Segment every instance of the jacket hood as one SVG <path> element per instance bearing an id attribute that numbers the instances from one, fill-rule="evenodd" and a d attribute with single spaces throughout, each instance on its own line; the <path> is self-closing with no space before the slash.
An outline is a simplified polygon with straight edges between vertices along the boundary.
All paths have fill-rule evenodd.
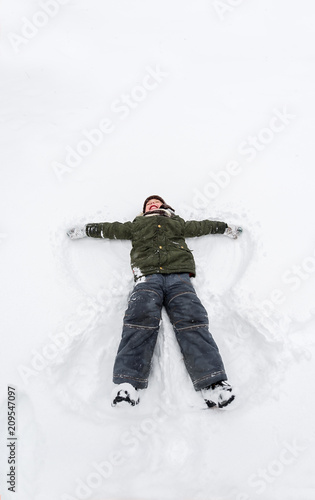
<path id="1" fill-rule="evenodd" d="M 144 201 L 142 213 L 145 214 L 145 212 L 146 204 L 147 204 L 149 200 L 154 199 L 161 201 L 162 205 L 160 208 L 161 209 L 168 209 L 172 211 L 172 212 L 176 212 L 175 211 L 170 205 L 166 204 L 165 200 L 160 196 L 158 195 L 152 195 L 148 197 Z"/>

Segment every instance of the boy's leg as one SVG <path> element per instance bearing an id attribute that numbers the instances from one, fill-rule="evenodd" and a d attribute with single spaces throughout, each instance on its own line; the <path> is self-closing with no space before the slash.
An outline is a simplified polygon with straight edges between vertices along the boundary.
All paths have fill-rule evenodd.
<path id="1" fill-rule="evenodd" d="M 168 275 L 166 282 L 165 306 L 171 321 L 184 358 L 185 364 L 193 383 L 195 389 L 199 390 L 211 385 L 219 381 L 227 380 L 224 365 L 218 348 L 209 330 L 208 319 L 207 312 L 197 296 L 194 288 L 191 283 L 189 275 L 185 273 Z"/>
<path id="2" fill-rule="evenodd" d="M 161 315 L 161 310 L 163 302 L 163 296 L 162 283 L 160 275 L 149 275 L 146 280 L 135 285 L 134 289 L 129 299 L 128 307 L 125 314 L 121 341 L 118 350 L 114 366 L 113 380 L 115 384 L 120 384 L 126 382 L 139 389 L 143 389 L 147 387 L 153 353 L 157 338 Z"/>

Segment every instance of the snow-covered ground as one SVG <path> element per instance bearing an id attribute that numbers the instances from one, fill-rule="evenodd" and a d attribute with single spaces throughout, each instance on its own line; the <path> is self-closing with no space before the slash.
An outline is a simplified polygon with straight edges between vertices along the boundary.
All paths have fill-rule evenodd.
<path id="1" fill-rule="evenodd" d="M 0 394 L 1 500 L 313 500 L 315 493 L 314 360 L 314 274 L 315 270 L 313 137 L 314 127 L 314 5 L 313 1 L 179 0 L 154 2 L 137 0 L 1 0 L 1 207 L 0 230 L 1 296 L 1 381 Z M 164 314 L 149 384 L 137 408 L 113 409 L 110 405 L 112 367 L 121 332 L 122 318 L 133 282 L 129 264 L 129 241 L 68 240 L 66 229 L 91 221 L 132 220 L 140 211 L 146 196 L 159 193 L 185 218 L 212 218 L 242 225 L 245 233 L 236 241 L 217 235 L 188 240 L 197 262 L 196 290 L 210 314 L 211 330 L 219 346 L 238 399 L 229 411 L 199 409 L 201 402 L 186 373 L 168 318 Z M 8 438 L 8 385 L 16 390 L 17 441 Z M 9 454 L 14 459 L 16 492 L 8 492 Z"/>

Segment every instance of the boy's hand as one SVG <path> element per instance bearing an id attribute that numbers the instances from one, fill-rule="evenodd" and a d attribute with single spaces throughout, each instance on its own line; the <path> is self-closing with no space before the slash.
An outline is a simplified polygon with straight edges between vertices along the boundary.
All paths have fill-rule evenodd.
<path id="1" fill-rule="evenodd" d="M 243 232 L 243 229 L 241 227 L 233 225 L 230 224 L 225 230 L 224 235 L 225 235 L 233 239 L 237 239 L 239 235 Z"/>
<path id="2" fill-rule="evenodd" d="M 75 228 L 73 228 L 67 231 L 67 235 L 72 239 L 78 239 L 86 237 L 86 229 L 84 225 L 83 227 Z"/>

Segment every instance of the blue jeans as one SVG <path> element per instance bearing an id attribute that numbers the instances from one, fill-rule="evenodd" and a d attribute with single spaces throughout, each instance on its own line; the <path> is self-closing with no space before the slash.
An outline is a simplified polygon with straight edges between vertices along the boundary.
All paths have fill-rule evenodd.
<path id="1" fill-rule="evenodd" d="M 122 336 L 114 366 L 113 382 L 117 384 L 127 382 L 140 389 L 147 388 L 153 353 L 157 339 L 161 315 L 161 311 L 164 306 L 172 324 L 183 356 L 186 367 L 195 389 L 199 390 L 219 381 L 227 379 L 223 363 L 217 346 L 208 328 L 208 317 L 207 312 L 197 296 L 188 273 L 179 274 L 153 274 L 146 277 L 145 281 L 136 283 L 133 291 L 130 297 L 124 320 Z"/>

